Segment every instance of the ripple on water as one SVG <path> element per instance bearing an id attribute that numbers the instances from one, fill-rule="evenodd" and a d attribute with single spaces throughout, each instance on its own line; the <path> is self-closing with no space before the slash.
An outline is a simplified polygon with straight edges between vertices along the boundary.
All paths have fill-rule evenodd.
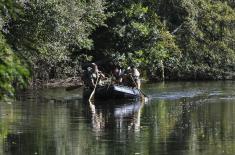
<path id="1" fill-rule="evenodd" d="M 213 91 L 209 93 L 208 96 L 216 96 L 223 95 L 223 92 L 221 91 Z"/>
<path id="2" fill-rule="evenodd" d="M 235 100 L 235 96 L 230 96 L 226 97 L 222 97 L 219 99 L 224 100 Z"/>
<path id="3" fill-rule="evenodd" d="M 204 91 L 179 91 L 175 92 L 172 92 L 162 93 L 154 95 L 151 96 L 152 99 L 162 99 L 173 100 L 183 98 L 192 98 L 197 96 L 204 93 L 202 92 Z"/>

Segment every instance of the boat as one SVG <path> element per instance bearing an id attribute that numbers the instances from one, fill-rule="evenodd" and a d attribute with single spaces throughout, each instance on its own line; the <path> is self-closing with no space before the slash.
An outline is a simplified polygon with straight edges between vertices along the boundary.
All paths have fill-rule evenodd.
<path id="1" fill-rule="evenodd" d="M 115 85 L 117 84 L 108 85 L 109 84 L 105 85 L 98 85 L 96 88 L 94 96 L 94 99 L 100 99 L 104 100 L 113 99 L 139 99 L 143 96 L 142 95 L 141 91 L 137 89 L 137 88 L 120 85 Z M 83 95 L 84 98 L 87 99 L 88 99 L 93 90 L 88 88 L 84 88 Z"/>

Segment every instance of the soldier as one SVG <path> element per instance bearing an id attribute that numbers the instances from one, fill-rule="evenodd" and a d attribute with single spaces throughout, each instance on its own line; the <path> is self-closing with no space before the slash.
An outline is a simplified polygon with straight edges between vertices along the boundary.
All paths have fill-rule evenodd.
<path id="1" fill-rule="evenodd" d="M 94 88 L 97 81 L 98 80 L 99 80 L 98 83 L 99 84 L 101 84 L 101 80 L 100 79 L 105 78 L 104 74 L 100 71 L 98 70 L 98 66 L 94 63 L 92 63 L 92 68 L 91 73 L 89 79 L 90 77 L 91 86 Z"/>
<path id="2" fill-rule="evenodd" d="M 93 68 L 89 67 L 83 72 L 82 79 L 84 82 L 85 87 L 92 88 L 92 82 L 91 73 L 92 69 Z"/>
<path id="3" fill-rule="evenodd" d="M 97 80 L 97 78 L 99 81 L 98 82 L 97 84 L 100 84 L 101 83 L 100 79 L 99 79 L 98 78 L 104 78 L 105 77 L 102 73 L 102 72 L 98 70 L 98 66 L 94 63 L 92 63 L 92 66 L 87 68 L 84 72 L 82 77 L 82 81 L 83 80 L 86 87 L 93 89 L 95 87 Z"/>
<path id="4" fill-rule="evenodd" d="M 115 79 L 115 83 L 120 84 L 122 84 L 123 77 L 123 73 L 121 69 L 122 68 L 116 67 L 115 67 L 113 71 L 113 74 Z"/>
<path id="5" fill-rule="evenodd" d="M 140 89 L 141 82 L 140 81 L 140 73 L 136 67 L 135 66 L 131 66 L 131 75 L 130 75 L 133 81 L 136 88 Z"/>

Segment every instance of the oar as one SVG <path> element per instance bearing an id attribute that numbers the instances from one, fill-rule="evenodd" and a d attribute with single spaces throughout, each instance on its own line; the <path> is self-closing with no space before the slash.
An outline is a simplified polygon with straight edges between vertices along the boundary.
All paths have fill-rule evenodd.
<path id="1" fill-rule="evenodd" d="M 88 102 L 89 101 L 90 102 L 92 97 L 94 96 L 95 92 L 99 79 L 100 76 L 98 75 L 94 88 L 91 94 L 90 95 Z"/>
<path id="2" fill-rule="evenodd" d="M 148 96 L 140 89 L 138 89 L 144 96 L 148 98 Z"/>
<path id="3" fill-rule="evenodd" d="M 136 88 L 140 91 L 138 92 L 141 92 L 144 96 L 148 98 L 148 96 L 140 89 Z M 136 87 L 137 87 L 137 84 L 133 78 L 132 75 L 130 75 L 132 80 L 134 83 Z"/>

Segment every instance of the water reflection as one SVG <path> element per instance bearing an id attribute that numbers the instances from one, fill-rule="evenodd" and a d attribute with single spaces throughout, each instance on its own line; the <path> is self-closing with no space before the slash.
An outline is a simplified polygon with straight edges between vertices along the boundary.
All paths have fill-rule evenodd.
<path id="1" fill-rule="evenodd" d="M 124 130 L 125 127 L 127 127 L 127 130 L 134 129 L 132 130 L 139 131 L 140 127 L 140 118 L 141 110 L 143 106 L 145 103 L 142 101 L 137 100 L 139 101 L 127 101 L 129 102 L 123 101 L 108 101 L 95 103 L 93 102 L 88 102 L 92 117 L 91 116 L 92 121 L 92 125 L 95 131 L 99 132 L 107 128 L 109 129 L 112 128 L 120 129 L 120 131 Z"/>
<path id="2" fill-rule="evenodd" d="M 153 155 L 157 154 L 164 155 L 235 155 L 235 82 L 212 82 L 204 83 L 167 83 L 159 85 L 147 85 L 144 91 L 154 97 L 158 97 L 146 104 L 139 102 L 124 102 L 110 101 L 98 103 L 85 103 L 79 98 L 69 97 L 70 94 L 61 90 L 56 91 L 52 90 L 42 92 L 29 92 L 20 96 L 17 101 L 10 103 L 0 103 L 0 155 L 30 155 L 34 154 L 51 155 L 59 155 L 108 154 L 149 154 Z M 75 91 L 72 96 L 79 96 Z M 173 99 L 172 94 L 178 96 Z"/>

